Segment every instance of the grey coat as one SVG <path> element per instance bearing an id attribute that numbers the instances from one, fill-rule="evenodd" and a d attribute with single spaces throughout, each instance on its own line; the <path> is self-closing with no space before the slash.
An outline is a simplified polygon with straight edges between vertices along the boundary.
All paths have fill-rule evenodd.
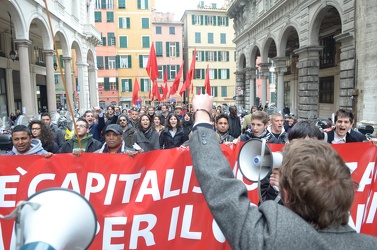
<path id="1" fill-rule="evenodd" d="M 357 233 L 347 225 L 339 228 L 333 228 L 317 231 L 303 219 L 289 209 L 272 201 L 266 201 L 259 207 L 250 204 L 246 187 L 241 181 L 235 179 L 228 161 L 222 153 L 214 131 L 203 124 L 199 124 L 194 129 L 190 142 L 190 151 L 196 176 L 211 212 L 232 249 L 351 249 L 377 249 L 377 238 L 372 236 Z"/>

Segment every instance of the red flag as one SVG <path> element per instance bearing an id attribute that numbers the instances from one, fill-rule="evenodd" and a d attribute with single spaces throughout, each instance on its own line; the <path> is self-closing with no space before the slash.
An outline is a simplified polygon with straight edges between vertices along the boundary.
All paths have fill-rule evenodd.
<path id="1" fill-rule="evenodd" d="M 182 96 L 182 94 L 186 89 L 190 89 L 191 84 L 194 74 L 195 69 L 196 55 L 196 47 L 194 50 L 193 56 L 190 67 L 189 71 L 187 72 L 186 79 L 185 83 L 184 83 L 182 88 L 179 94 Z M 193 89 L 191 87 L 191 93 Z"/>
<path id="2" fill-rule="evenodd" d="M 135 78 L 134 89 L 133 88 L 132 102 L 135 106 L 136 104 L 136 103 L 139 97 L 138 98 L 138 93 L 140 89 L 140 88 L 137 78 Z"/>
<path id="3" fill-rule="evenodd" d="M 207 94 L 210 95 L 211 95 L 210 79 L 209 78 L 209 65 L 207 64 L 206 74 L 205 79 L 204 86 Z"/>
<path id="4" fill-rule="evenodd" d="M 148 60 L 146 67 L 146 70 L 148 75 L 152 82 L 154 82 L 158 77 L 158 68 L 156 55 L 154 45 L 153 41 L 150 50 L 150 52 Z"/>
<path id="5" fill-rule="evenodd" d="M 201 88 L 199 86 L 197 90 L 197 95 L 200 95 L 201 93 Z"/>
<path id="6" fill-rule="evenodd" d="M 189 72 L 187 72 L 186 76 L 186 80 L 183 84 L 181 89 L 179 93 L 180 96 L 182 96 L 183 92 L 185 92 L 189 85 L 189 84 L 186 83 L 190 80 L 188 80 L 189 76 Z"/>
<path id="7" fill-rule="evenodd" d="M 152 96 L 157 98 L 158 101 L 161 101 L 162 99 L 160 95 L 160 93 L 158 87 L 157 81 L 154 81 L 153 84 Z M 153 102 L 153 99 L 152 100 Z"/>
<path id="8" fill-rule="evenodd" d="M 184 61 L 182 61 L 181 66 L 179 70 L 177 75 L 176 76 L 174 81 L 173 82 L 172 86 L 170 90 L 169 95 L 172 95 L 176 93 L 179 87 L 180 80 L 182 76 L 183 71 Z"/>

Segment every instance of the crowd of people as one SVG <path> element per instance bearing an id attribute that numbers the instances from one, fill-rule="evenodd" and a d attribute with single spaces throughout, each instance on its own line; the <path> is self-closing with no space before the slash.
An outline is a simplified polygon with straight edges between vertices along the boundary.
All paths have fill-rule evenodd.
<path id="1" fill-rule="evenodd" d="M 132 156 L 139 153 L 174 148 L 189 145 L 191 155 L 195 172 L 204 196 L 211 211 L 232 249 L 267 248 L 298 249 L 308 248 L 325 249 L 340 249 L 358 247 L 364 249 L 376 249 L 377 239 L 371 236 L 356 234 L 354 230 L 347 226 L 349 211 L 353 202 L 356 184 L 352 180 L 350 171 L 336 151 L 329 144 L 359 142 L 364 140 L 364 135 L 352 129 L 354 115 L 351 110 L 341 109 L 335 113 L 335 125 L 331 131 L 323 132 L 311 121 L 305 120 L 294 123 L 291 117 L 278 113 L 269 114 L 254 105 L 241 122 L 236 106 L 230 106 L 228 113 L 220 106 L 216 107 L 212 105 L 212 97 L 205 95 L 195 96 L 192 106 L 187 107 L 163 105 L 157 108 L 153 106 L 122 110 L 118 107 L 108 106 L 105 113 L 99 106 L 87 111 L 75 121 L 76 131 L 72 139 L 66 141 L 62 132 L 52 123 L 50 113 L 41 114 L 41 120 L 33 120 L 26 126 L 17 124 L 12 131 L 13 148 L 7 155 L 42 154 L 47 158 L 54 154 L 63 153 L 72 153 L 77 156 L 85 152 L 128 154 Z M 227 160 L 222 153 L 219 144 L 230 145 L 256 138 L 265 138 L 268 143 L 288 144 L 283 151 L 284 159 L 281 167 L 273 171 L 260 185 L 262 199 L 258 208 L 250 205 L 245 185 L 235 178 Z M 373 139 L 372 143 L 377 146 L 377 139 Z M 308 184 L 302 189 L 302 183 Z M 280 193 L 273 187 L 279 187 Z"/>
<path id="2" fill-rule="evenodd" d="M 132 155 L 142 152 L 186 146 L 191 135 L 194 122 L 194 111 L 191 104 L 186 106 L 163 104 L 157 107 L 151 106 L 134 107 L 122 110 L 116 106 L 109 106 L 104 110 L 99 107 L 95 107 L 91 110 L 86 111 L 76 122 L 75 134 L 72 139 L 66 141 L 62 130 L 52 123 L 50 113 L 41 113 L 41 120 L 33 120 L 26 126 L 20 125 L 15 131 L 22 130 L 35 141 L 39 140 L 44 150 L 51 153 L 69 153 L 80 154 L 84 152 L 120 152 Z M 305 126 L 310 126 L 312 136 L 330 143 L 362 142 L 366 137 L 359 132 L 352 129 L 354 118 L 353 110 L 341 109 L 335 113 L 335 124 L 332 130 L 327 132 L 322 132 L 309 121 L 294 122 L 293 118 L 289 115 L 290 111 L 287 104 L 282 113 L 273 113 L 269 114 L 265 111 L 268 105 L 252 106 L 249 114 L 240 119 L 236 106 L 231 105 L 226 111 L 223 106 L 213 106 L 209 114 L 212 128 L 216 133 L 219 143 L 229 145 L 247 141 L 254 138 L 260 139 L 265 138 L 267 142 L 272 143 L 284 144 L 290 142 L 292 135 L 305 131 Z M 108 141 L 112 138 L 106 134 L 113 134 L 122 135 L 122 140 L 115 144 Z M 10 154 L 22 154 L 27 151 L 18 148 L 18 144 L 14 142 L 14 146 Z M 104 150 L 104 145 L 110 149 Z M 113 146 L 117 150 L 110 150 Z M 32 148 L 31 140 L 28 142 Z"/>

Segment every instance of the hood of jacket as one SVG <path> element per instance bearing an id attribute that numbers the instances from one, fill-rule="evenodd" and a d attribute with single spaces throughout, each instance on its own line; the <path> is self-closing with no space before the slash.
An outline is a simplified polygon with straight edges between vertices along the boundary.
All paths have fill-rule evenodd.
<path id="1" fill-rule="evenodd" d="M 43 154 L 45 151 L 40 140 L 35 138 L 34 137 L 31 141 L 31 145 L 30 150 L 23 154 L 26 155 L 39 154 Z M 12 151 L 15 155 L 19 155 L 20 154 L 17 149 L 13 146 Z"/>

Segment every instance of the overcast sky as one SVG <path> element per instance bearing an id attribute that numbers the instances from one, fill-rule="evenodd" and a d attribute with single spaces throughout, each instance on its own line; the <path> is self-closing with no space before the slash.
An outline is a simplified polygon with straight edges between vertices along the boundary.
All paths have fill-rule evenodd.
<path id="1" fill-rule="evenodd" d="M 183 14 L 186 9 L 196 9 L 197 6 L 199 2 L 199 0 L 155 0 L 156 4 L 156 11 L 161 12 L 173 12 L 175 15 L 175 20 L 180 20 Z M 220 6 L 224 3 L 224 0 L 204 0 L 205 4 L 216 3 Z"/>

